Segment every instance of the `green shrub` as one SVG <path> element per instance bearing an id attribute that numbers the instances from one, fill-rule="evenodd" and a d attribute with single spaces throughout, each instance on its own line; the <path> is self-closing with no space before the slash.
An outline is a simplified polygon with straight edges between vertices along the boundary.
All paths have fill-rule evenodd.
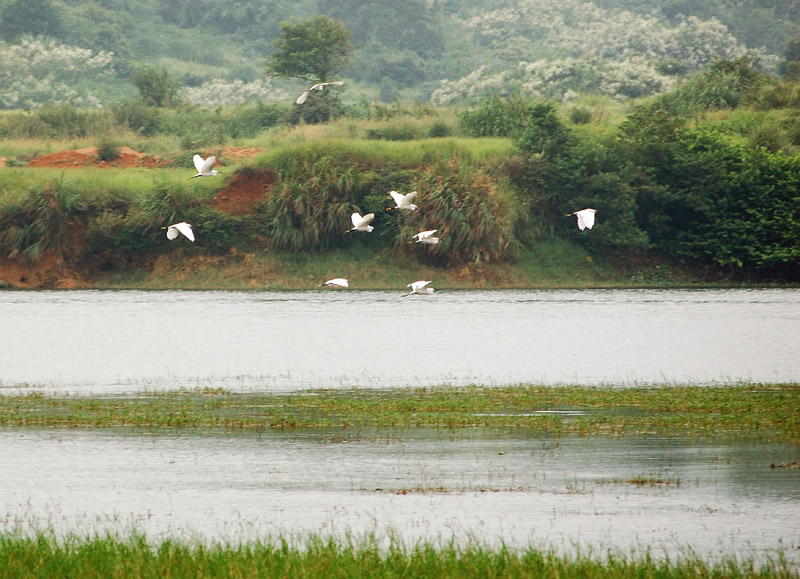
<path id="1" fill-rule="evenodd" d="M 433 123 L 428 131 L 428 138 L 438 138 L 447 137 L 452 135 L 452 130 L 450 126 L 446 123 L 442 121 L 437 121 Z"/>
<path id="2" fill-rule="evenodd" d="M 275 184 L 259 211 L 267 234 L 277 248 L 295 251 L 318 251 L 327 249 L 345 242 L 344 232 L 351 226 L 350 216 L 354 211 L 366 209 L 360 205 L 375 177 L 373 173 L 360 166 L 347 149 L 315 146 L 288 150 L 272 160 L 271 165 L 277 176 Z"/>
<path id="3" fill-rule="evenodd" d="M 168 126 L 164 113 L 159 109 L 154 107 L 150 107 L 139 101 L 132 99 L 127 99 L 111 105 L 111 110 L 118 125 L 125 127 L 143 136 L 150 136 L 160 133 L 168 132 Z"/>
<path id="4" fill-rule="evenodd" d="M 104 138 L 97 144 L 97 160 L 102 161 L 109 162 L 113 161 L 119 157 L 119 145 L 113 140 L 108 138 Z"/>
<path id="5" fill-rule="evenodd" d="M 516 137 L 525 128 L 532 102 L 517 96 L 506 98 L 496 95 L 483 100 L 475 107 L 461 112 L 459 116 L 459 122 L 462 129 L 466 134 L 476 137 L 496 136 L 503 137 Z"/>
<path id="6" fill-rule="evenodd" d="M 399 123 L 377 128 L 367 129 L 367 139 L 379 140 L 400 141 L 407 141 L 414 140 L 420 137 L 419 129 L 414 125 L 409 123 Z"/>
<path id="7" fill-rule="evenodd" d="M 403 216 L 395 243 L 405 245 L 419 231 L 436 229 L 440 241 L 437 245 L 413 244 L 413 249 L 422 260 L 442 265 L 476 262 L 495 262 L 510 261 L 516 256 L 519 245 L 515 235 L 516 223 L 522 216 L 515 196 L 504 182 L 489 173 L 484 167 L 454 157 L 426 167 L 415 187 L 420 192 L 415 201 L 422 209 Z"/>
<path id="8" fill-rule="evenodd" d="M 592 119 L 592 112 L 584 107 L 573 107 L 569 113 L 569 117 L 572 123 L 578 125 L 584 125 L 590 123 Z"/>

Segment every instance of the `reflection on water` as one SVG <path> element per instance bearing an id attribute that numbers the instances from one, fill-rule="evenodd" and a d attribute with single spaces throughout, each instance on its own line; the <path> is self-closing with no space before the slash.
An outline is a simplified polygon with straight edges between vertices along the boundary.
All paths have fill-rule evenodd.
<path id="1" fill-rule="evenodd" d="M 28 385 L 78 392 L 102 392 L 220 385 L 233 390 L 284 390 L 318 387 L 388 387 L 447 384 L 574 383 L 578 384 L 675 382 L 800 381 L 800 290 L 766 289 L 761 290 L 640 290 L 444 291 L 431 296 L 400 297 L 401 292 L 353 291 L 253 292 L 36 291 L 0 292 L 0 386 Z"/>
<path id="2" fill-rule="evenodd" d="M 461 439 L 430 433 L 389 437 L 366 433 L 238 436 L 137 436 L 67 431 L 0 430 L 0 464 L 4 464 L 0 492 L 0 529 L 52 528 L 56 533 L 139 530 L 153 537 L 237 541 L 284 534 L 303 538 L 307 533 L 396 536 L 410 543 L 423 539 L 464 542 L 472 538 L 491 545 L 539 545 L 565 552 L 575 549 L 651 550 L 655 555 L 685 553 L 688 546 L 700 557 L 714 559 L 725 555 L 774 557 L 781 547 L 790 561 L 800 562 L 800 537 L 796 534 L 800 500 L 797 471 L 770 468 L 771 463 L 797 459 L 799 448 L 785 445 L 726 445 L 655 439 L 531 439 L 490 435 Z"/>

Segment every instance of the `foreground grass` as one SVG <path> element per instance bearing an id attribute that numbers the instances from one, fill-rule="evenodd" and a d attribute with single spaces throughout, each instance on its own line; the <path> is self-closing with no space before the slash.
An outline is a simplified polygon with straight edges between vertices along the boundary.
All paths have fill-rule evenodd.
<path id="1" fill-rule="evenodd" d="M 0 396 L 0 426 L 17 427 L 180 429 L 255 431 L 286 429 L 379 429 L 396 430 L 416 428 L 457 429 L 484 428 L 551 436 L 639 436 L 648 435 L 800 443 L 800 384 L 745 384 L 728 386 L 666 386 L 646 388 L 516 386 L 512 387 L 445 387 L 390 390 L 316 390 L 284 394 L 238 393 L 212 389 L 150 393 L 127 397 L 46 396 L 40 393 Z M 561 409 L 580 412 L 555 413 Z"/>
<path id="2" fill-rule="evenodd" d="M 393 543 L 385 549 L 374 536 L 363 540 L 311 538 L 299 545 L 283 539 L 237 545 L 208 545 L 168 540 L 152 545 L 145 536 L 137 535 L 121 539 L 110 536 L 81 538 L 72 536 L 61 542 L 45 534 L 27 538 L 13 534 L 0 534 L 0 577 L 318 577 L 406 577 L 467 578 L 471 577 L 648 578 L 718 577 L 735 578 L 768 577 L 796 577 L 796 571 L 783 559 L 757 564 L 750 560 L 725 559 L 710 564 L 690 555 L 673 560 L 653 558 L 650 554 L 627 556 L 619 554 L 591 555 L 562 555 L 529 547 L 518 551 L 501 547 L 495 549 L 479 545 L 462 547 L 424 543 L 409 548 Z"/>

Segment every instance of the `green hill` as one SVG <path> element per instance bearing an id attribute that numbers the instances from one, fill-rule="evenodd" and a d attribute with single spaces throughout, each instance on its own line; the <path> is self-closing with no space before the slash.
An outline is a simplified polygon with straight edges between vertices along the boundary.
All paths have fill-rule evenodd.
<path id="1" fill-rule="evenodd" d="M 142 65 L 161 65 L 182 83 L 189 101 L 211 107 L 238 99 L 245 101 L 284 101 L 300 86 L 295 82 L 265 78 L 264 63 L 284 20 L 303 20 L 318 12 L 343 21 L 357 47 L 352 66 L 346 74 L 349 101 L 432 100 L 439 104 L 450 104 L 501 92 L 570 100 L 575 93 L 598 92 L 623 100 L 669 90 L 679 78 L 719 58 L 734 59 L 749 54 L 763 71 L 774 72 L 789 41 L 800 33 L 800 10 L 796 1 L 744 2 L 721 0 L 655 2 L 651 0 L 499 0 L 490 4 L 468 0 L 299 0 L 146 0 L 134 3 L 117 0 L 4 0 L 0 5 L 0 82 L 0 108 L 29 108 L 51 101 L 90 105 L 109 104 L 135 94 L 129 75 Z M 31 44 L 34 37 L 49 41 Z"/>

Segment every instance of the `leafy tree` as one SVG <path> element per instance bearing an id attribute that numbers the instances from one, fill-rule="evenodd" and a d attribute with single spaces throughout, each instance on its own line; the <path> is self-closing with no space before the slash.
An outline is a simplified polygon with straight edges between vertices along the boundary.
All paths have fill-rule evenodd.
<path id="1" fill-rule="evenodd" d="M 800 278 L 800 194 L 799 158 L 773 153 L 762 147 L 745 148 L 704 127 L 692 128 L 682 120 L 651 107 L 639 109 L 623 123 L 614 153 L 631 164 L 627 174 L 630 184 L 637 192 L 637 221 L 658 250 L 672 257 L 695 260 L 714 267 L 722 267 L 741 277 L 777 275 L 791 280 Z"/>
<path id="2" fill-rule="evenodd" d="M 334 79 L 335 75 L 341 74 L 349 63 L 354 46 L 350 41 L 352 35 L 341 22 L 322 15 L 317 15 L 304 22 L 281 22 L 281 32 L 274 42 L 277 51 L 268 57 L 266 66 L 268 74 L 283 77 L 303 79 L 308 82 L 326 82 Z"/>
<path id="3" fill-rule="evenodd" d="M 156 67 L 147 65 L 136 69 L 133 73 L 132 78 L 134 84 L 139 91 L 142 101 L 149 106 L 162 107 L 170 107 L 178 104 L 178 91 L 180 87 L 179 81 L 170 75 L 168 71 L 163 67 Z"/>
<path id="4" fill-rule="evenodd" d="M 636 190 L 630 186 L 626 175 L 629 170 L 626 160 L 617 158 L 608 143 L 588 138 L 581 139 L 559 118 L 555 105 L 548 102 L 527 104 L 527 117 L 520 123 L 523 129 L 517 140 L 517 158 L 520 165 L 513 177 L 528 205 L 533 227 L 538 228 L 538 233 L 549 232 L 571 237 L 597 251 L 640 251 L 649 245 L 646 234 L 636 224 Z M 565 213 L 575 211 L 586 207 L 596 208 L 602 216 L 602 226 L 596 227 L 591 236 L 581 235 L 574 226 L 574 220 L 564 218 Z"/>
<path id="5" fill-rule="evenodd" d="M 10 42 L 14 42 L 24 35 L 39 36 L 47 36 L 55 38 L 59 38 L 63 31 L 63 27 L 59 10 L 53 5 L 52 0 L 11 0 L 5 4 L 0 13 L 0 36 Z"/>

